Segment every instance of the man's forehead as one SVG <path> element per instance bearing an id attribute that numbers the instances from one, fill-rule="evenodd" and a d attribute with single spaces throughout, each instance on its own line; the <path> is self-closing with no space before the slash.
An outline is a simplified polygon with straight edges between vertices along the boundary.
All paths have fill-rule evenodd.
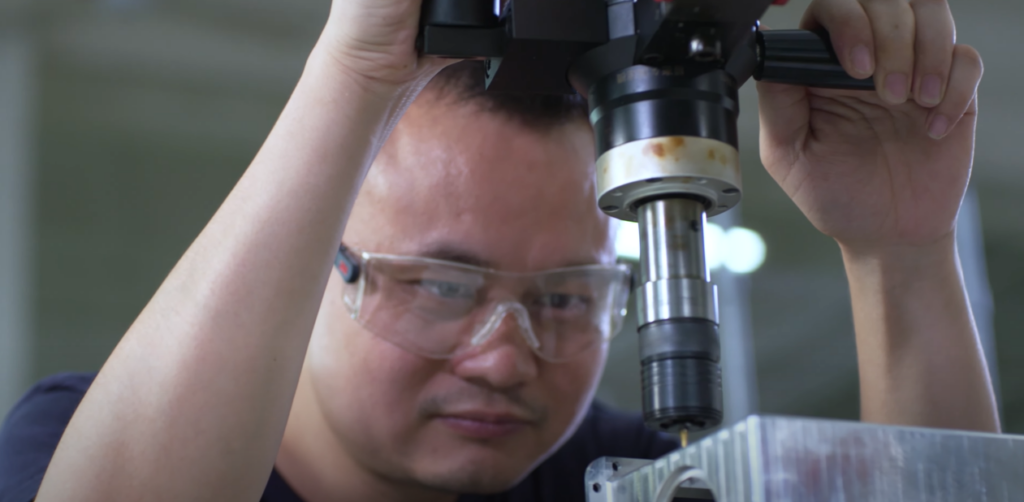
<path id="1" fill-rule="evenodd" d="M 546 131 L 534 130 L 471 107 L 432 104 L 415 106 L 400 124 L 372 168 L 353 214 L 359 221 L 350 223 L 349 237 L 365 242 L 373 251 L 394 252 L 454 260 L 494 268 L 551 268 L 608 261 L 609 220 L 597 209 L 593 171 L 593 144 L 587 127 L 565 126 Z"/>
<path id="2" fill-rule="evenodd" d="M 446 192 L 456 192 L 460 199 L 473 197 L 492 189 L 505 194 L 512 189 L 520 189 L 519 195 L 534 196 L 542 194 L 546 187 L 562 189 L 574 184 L 562 196 L 592 196 L 594 177 L 594 156 L 592 135 L 587 125 L 573 124 L 541 128 L 530 128 L 500 115 L 481 110 L 472 105 L 454 103 L 447 99 L 419 99 L 400 122 L 375 163 L 368 180 L 374 188 L 407 198 L 414 196 L 431 198 Z"/>

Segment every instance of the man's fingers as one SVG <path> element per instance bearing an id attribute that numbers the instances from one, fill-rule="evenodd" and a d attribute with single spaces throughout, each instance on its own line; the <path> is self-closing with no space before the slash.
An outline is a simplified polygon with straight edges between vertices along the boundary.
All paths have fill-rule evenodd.
<path id="1" fill-rule="evenodd" d="M 928 119 L 927 126 L 929 135 L 938 140 L 948 134 L 973 105 L 979 84 L 984 71 L 981 57 L 976 50 L 969 46 L 963 45 L 956 45 L 952 51 L 953 55 L 948 86 L 944 100 L 932 110 Z"/>
<path id="2" fill-rule="evenodd" d="M 946 0 L 910 0 L 916 21 L 917 28 L 916 37 L 916 51 L 913 90 L 914 97 L 919 106 L 932 107 L 942 102 L 946 90 L 956 37 L 954 21 Z"/>
<path id="3" fill-rule="evenodd" d="M 876 48 L 876 63 L 875 82 L 882 99 L 893 104 L 899 104 L 905 102 L 910 93 L 915 62 L 915 53 L 916 24 L 913 10 L 907 0 L 859 0 L 870 20 Z"/>
<path id="4" fill-rule="evenodd" d="M 758 82 L 759 99 L 760 135 L 763 156 L 767 151 L 796 157 L 797 145 L 801 145 L 808 129 L 809 115 L 808 91 L 806 87 L 766 82 Z M 793 159 L 787 159 L 782 163 L 791 163 Z"/>
<path id="5" fill-rule="evenodd" d="M 834 49 L 845 70 L 853 77 L 860 79 L 871 77 L 875 71 L 875 45 L 870 21 L 863 7 L 855 0 L 835 2 L 815 2 L 805 14 L 801 25 L 802 29 L 814 31 L 822 29 L 828 31 Z"/>

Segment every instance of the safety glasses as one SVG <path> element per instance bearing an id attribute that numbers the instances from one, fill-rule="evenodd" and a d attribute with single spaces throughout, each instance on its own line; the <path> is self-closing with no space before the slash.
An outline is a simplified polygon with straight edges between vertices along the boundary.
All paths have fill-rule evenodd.
<path id="1" fill-rule="evenodd" d="M 512 317 L 527 345 L 542 359 L 553 362 L 569 360 L 611 339 L 621 328 L 629 293 L 630 269 L 624 265 L 607 266 L 597 265 L 566 268 L 534 273 L 509 273 L 441 260 L 353 251 L 341 246 L 335 264 L 346 283 L 344 300 L 353 318 L 374 335 L 408 351 L 430 358 L 445 359 L 485 344 L 508 316 Z"/>

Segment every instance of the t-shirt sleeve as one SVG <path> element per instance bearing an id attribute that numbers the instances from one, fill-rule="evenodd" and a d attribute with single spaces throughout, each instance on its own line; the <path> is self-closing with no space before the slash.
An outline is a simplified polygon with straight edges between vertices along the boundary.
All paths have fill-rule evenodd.
<path id="1" fill-rule="evenodd" d="M 93 379 L 94 375 L 65 374 L 48 378 L 38 383 L 13 407 L 0 428 L 0 502 L 30 502 L 35 498 L 47 468 L 66 427 Z"/>

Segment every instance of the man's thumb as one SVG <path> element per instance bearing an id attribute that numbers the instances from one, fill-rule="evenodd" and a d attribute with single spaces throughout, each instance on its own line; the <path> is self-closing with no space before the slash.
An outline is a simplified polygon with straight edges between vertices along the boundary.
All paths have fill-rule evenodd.
<path id="1" fill-rule="evenodd" d="M 776 151 L 780 149 L 791 149 L 806 136 L 809 124 L 810 112 L 807 89 L 802 86 L 772 83 L 760 82 L 757 85 L 759 96 L 760 129 L 762 153 L 768 153 L 763 150 L 768 149 Z"/>

